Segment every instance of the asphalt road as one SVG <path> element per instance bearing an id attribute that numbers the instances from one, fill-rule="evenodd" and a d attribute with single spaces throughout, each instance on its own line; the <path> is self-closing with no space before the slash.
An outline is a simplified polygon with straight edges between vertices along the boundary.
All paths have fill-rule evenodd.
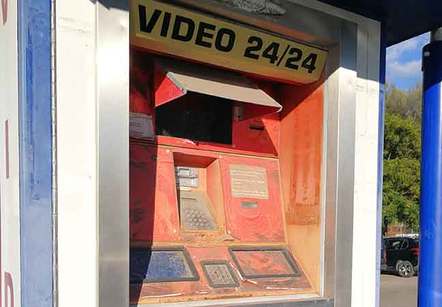
<path id="1" fill-rule="evenodd" d="M 407 278 L 401 278 L 394 275 L 381 274 L 381 307 L 417 307 L 417 277 Z"/>

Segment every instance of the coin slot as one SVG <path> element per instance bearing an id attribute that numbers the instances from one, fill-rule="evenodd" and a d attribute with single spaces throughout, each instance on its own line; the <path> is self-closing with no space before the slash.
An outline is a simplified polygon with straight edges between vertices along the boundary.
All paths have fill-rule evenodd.
<path id="1" fill-rule="evenodd" d="M 241 207 L 247 209 L 254 209 L 258 208 L 258 203 L 253 201 L 242 201 L 241 203 Z"/>

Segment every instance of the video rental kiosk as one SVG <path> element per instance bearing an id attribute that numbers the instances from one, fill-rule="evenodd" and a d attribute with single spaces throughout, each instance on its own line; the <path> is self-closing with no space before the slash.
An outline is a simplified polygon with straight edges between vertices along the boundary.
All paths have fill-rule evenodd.
<path id="1" fill-rule="evenodd" d="M 9 1 L 9 20 L 0 27 L 0 38 L 8 28 L 8 42 L 14 42 L 20 32 L 16 63 L 0 47 L 1 60 L 12 73 L 0 81 L 17 79 L 18 89 L 1 85 L 8 91 L 7 108 L 0 108 L 2 130 L 0 155 L 4 156 L 3 144 L 9 143 L 9 160 L 2 158 L 0 169 L 8 161 L 10 179 L 1 178 L 2 204 L 22 204 L 14 211 L 2 211 L 2 218 L 14 219 L 14 234 L 20 235 L 20 242 L 2 231 L 3 252 L 1 260 L 10 275 L 2 276 L 5 307 L 73 307 L 218 306 L 333 307 L 375 307 L 377 300 L 378 225 L 380 209 L 378 200 L 381 148 L 380 69 L 381 23 L 315 0 L 140 0 Z M 20 101 L 20 117 L 11 116 L 17 109 L 16 101 Z M 20 142 L 11 141 L 20 134 Z"/>
<path id="2" fill-rule="evenodd" d="M 308 248 L 301 243 L 297 225 L 319 225 L 320 219 L 319 200 L 321 168 L 323 104 L 324 93 L 321 80 L 328 51 L 256 29 L 165 3 L 144 1 L 132 1 L 132 16 L 130 93 L 130 303 L 159 303 L 315 292 L 319 282 L 318 271 L 312 268 L 319 267 L 319 238 L 315 232 L 304 234 L 311 243 L 308 257 L 303 257 L 302 250 Z"/>
<path id="3" fill-rule="evenodd" d="M 158 306 L 181 307 L 265 307 L 379 307 L 384 94 L 386 47 L 441 26 L 442 1 L 290 0 L 0 0 L 0 307 L 137 307 Z M 439 233 L 430 197 L 421 224 L 435 235 L 422 241 L 423 261 L 420 290 L 421 304 L 438 301 L 436 237 Z M 438 108 L 439 79 L 431 83 L 441 38 L 441 29 L 432 32 L 433 43 L 425 47 L 428 109 Z M 440 123 L 437 112 L 427 112 L 423 122 L 430 134 L 426 149 L 436 146 L 440 136 L 430 128 Z M 431 167 L 422 177 L 429 180 L 427 192 L 440 187 Z"/>

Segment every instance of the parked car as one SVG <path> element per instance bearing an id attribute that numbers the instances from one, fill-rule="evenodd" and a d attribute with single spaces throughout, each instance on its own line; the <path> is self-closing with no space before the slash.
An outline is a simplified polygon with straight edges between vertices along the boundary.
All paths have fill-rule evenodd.
<path id="1" fill-rule="evenodd" d="M 381 270 L 385 272 L 393 272 L 402 277 L 412 277 L 417 273 L 418 269 L 419 247 L 419 240 L 412 237 L 404 236 L 400 237 L 383 238 L 382 251 Z"/>

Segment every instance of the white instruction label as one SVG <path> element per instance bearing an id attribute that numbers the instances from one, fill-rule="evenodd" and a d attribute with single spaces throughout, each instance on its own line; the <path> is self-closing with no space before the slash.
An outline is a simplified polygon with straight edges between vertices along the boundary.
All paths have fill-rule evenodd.
<path id="1" fill-rule="evenodd" d="M 154 137 L 154 131 L 152 119 L 152 116 L 141 113 L 130 113 L 130 137 L 134 138 L 153 139 Z"/>

